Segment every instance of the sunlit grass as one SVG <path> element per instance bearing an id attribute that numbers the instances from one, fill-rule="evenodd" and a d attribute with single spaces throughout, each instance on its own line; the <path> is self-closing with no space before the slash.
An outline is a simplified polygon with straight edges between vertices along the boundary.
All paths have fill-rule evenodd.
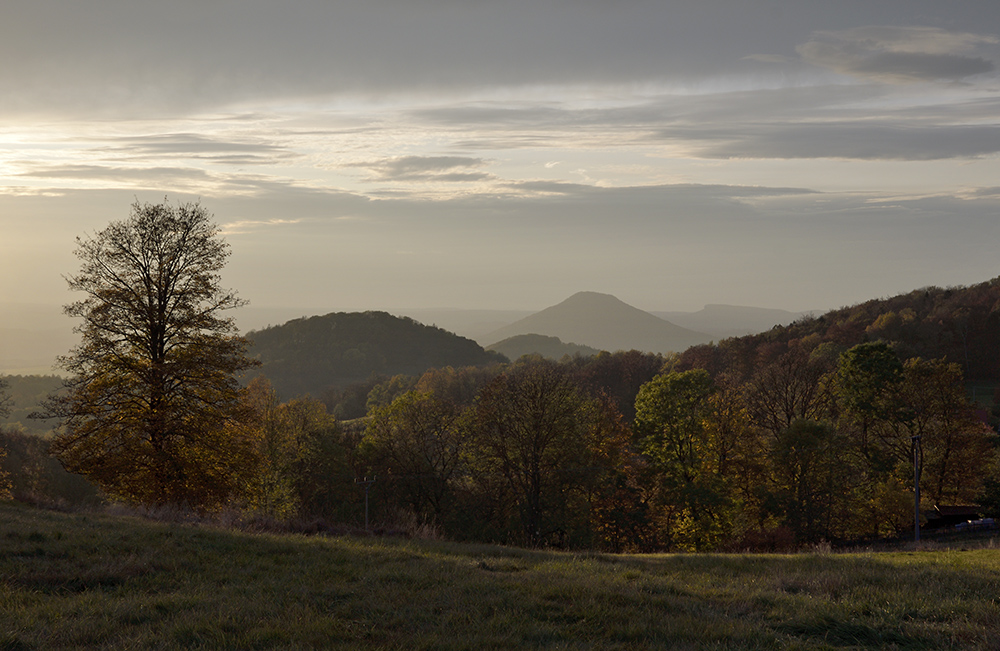
<path id="1" fill-rule="evenodd" d="M 388 539 L 275 536 L 90 514 L 61 514 L 0 505 L 0 648 L 442 648 L 446 649 L 521 648 L 829 649 L 852 648 L 939 649 L 994 648 L 1000 633 L 1000 552 L 992 550 L 861 554 L 623 556 L 532 551 L 489 546 Z"/>

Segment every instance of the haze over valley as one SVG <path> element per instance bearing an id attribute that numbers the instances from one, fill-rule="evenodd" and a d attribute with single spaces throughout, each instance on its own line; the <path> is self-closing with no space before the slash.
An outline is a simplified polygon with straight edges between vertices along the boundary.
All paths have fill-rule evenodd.
<path id="1" fill-rule="evenodd" d="M 596 350 L 637 350 L 662 353 L 679 352 L 691 345 L 730 336 L 756 333 L 778 325 L 785 325 L 806 314 L 769 309 L 714 305 L 694 313 L 676 312 L 647 313 L 626 304 L 612 296 L 591 292 L 581 292 L 560 303 L 538 312 L 523 310 L 406 309 L 385 311 L 400 316 L 408 316 L 425 325 L 435 326 L 473 340 L 485 348 L 517 334 L 536 334 L 557 337 L 564 344 L 576 344 Z M 0 304 L 0 374 L 54 374 L 56 358 L 67 353 L 79 340 L 72 331 L 74 321 L 63 314 L 60 306 L 32 304 Z M 330 313 L 303 308 L 259 308 L 251 305 L 235 310 L 232 314 L 243 333 L 283 324 L 294 319 Z M 697 326 L 701 331 L 681 327 L 682 322 Z"/>

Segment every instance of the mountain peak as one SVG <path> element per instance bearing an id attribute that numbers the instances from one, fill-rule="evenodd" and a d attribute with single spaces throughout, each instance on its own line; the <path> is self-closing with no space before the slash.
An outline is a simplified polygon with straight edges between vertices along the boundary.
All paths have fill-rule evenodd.
<path id="1" fill-rule="evenodd" d="M 623 306 L 631 308 L 631 306 L 612 295 L 608 294 L 590 291 L 582 291 L 574 294 L 560 303 L 553 307 L 577 305 L 580 304 L 599 305 L 610 305 Z"/>
<path id="2" fill-rule="evenodd" d="M 558 337 L 562 340 L 609 351 L 636 349 L 648 352 L 680 352 L 693 345 L 710 341 L 710 336 L 683 328 L 632 306 L 609 294 L 585 291 L 574 294 L 562 302 L 493 332 L 489 337 L 498 342 L 517 335 L 534 334 Z"/>

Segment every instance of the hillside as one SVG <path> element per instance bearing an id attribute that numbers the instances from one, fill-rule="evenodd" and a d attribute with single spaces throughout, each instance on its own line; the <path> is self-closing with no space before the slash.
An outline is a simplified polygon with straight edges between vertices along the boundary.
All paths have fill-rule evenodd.
<path id="1" fill-rule="evenodd" d="M 0 425 L 17 424 L 17 429 L 36 434 L 43 434 L 49 432 L 59 421 L 29 418 L 30 413 L 40 410 L 43 401 L 51 394 L 57 391 L 64 383 L 63 378 L 52 375 L 12 375 L 10 376 L 0 376 L 7 383 L 6 394 L 9 401 L 6 405 L 9 409 L 9 415 L 5 418 L 0 418 Z"/>
<path id="2" fill-rule="evenodd" d="M 532 314 L 533 310 L 466 309 L 444 308 L 412 308 L 403 310 L 386 310 L 391 313 L 412 318 L 422 323 L 434 325 L 468 338 L 473 339 L 484 346 L 496 340 L 483 338 L 494 331 Z"/>
<path id="3" fill-rule="evenodd" d="M 870 300 L 860 304 L 831 311 L 816 317 L 804 317 L 787 326 L 777 327 L 759 334 L 725 340 L 716 346 L 700 346 L 685 352 L 682 357 L 682 367 L 701 366 L 711 369 L 734 364 L 749 367 L 763 362 L 787 349 L 790 342 L 809 341 L 811 348 L 825 343 L 834 353 L 867 341 L 883 340 L 891 343 L 902 358 L 919 357 L 927 359 L 945 358 L 962 366 L 967 381 L 992 383 L 1000 382 L 1000 277 L 986 282 L 966 287 L 926 287 L 892 297 Z"/>
<path id="4" fill-rule="evenodd" d="M 580 292 L 560 303 L 494 331 L 489 337 L 498 342 L 518 335 L 535 334 L 550 336 L 607 351 L 630 350 L 659 353 L 683 351 L 690 346 L 710 341 L 712 337 L 706 334 L 686 329 L 631 306 L 611 295 L 592 292 Z"/>
<path id="5" fill-rule="evenodd" d="M 494 351 L 504 355 L 509 359 L 515 360 L 524 355 L 537 354 L 550 359 L 559 360 L 566 356 L 574 356 L 579 355 L 585 357 L 596 355 L 601 351 L 597 349 L 572 343 L 564 343 L 559 338 L 535 334 L 527 334 L 514 336 L 486 347 L 487 351 Z"/>
<path id="6" fill-rule="evenodd" d="M 419 375 L 431 368 L 487 365 L 504 359 L 496 353 L 487 352 L 475 342 L 435 327 L 423 325 L 409 318 L 396 317 L 384 312 L 364 312 L 360 313 L 336 313 L 299 319 L 246 334 L 253 344 L 249 353 L 263 364 L 255 373 L 262 374 L 270 380 L 281 397 L 286 399 L 305 394 L 317 396 L 331 387 L 340 387 L 365 380 L 374 374 L 385 375 Z"/>
<path id="7" fill-rule="evenodd" d="M 1000 564 L 994 549 L 867 554 L 651 555 L 580 554 L 380 537 L 276 535 L 90 513 L 66 514 L 0 504 L 4 533 L 0 540 L 0 562 L 5 608 L 0 609 L 0 649 L 133 648 L 515 649 L 519 648 L 710 649 L 829 649 L 833 648 L 994 649 L 1000 627 L 994 614 Z"/>

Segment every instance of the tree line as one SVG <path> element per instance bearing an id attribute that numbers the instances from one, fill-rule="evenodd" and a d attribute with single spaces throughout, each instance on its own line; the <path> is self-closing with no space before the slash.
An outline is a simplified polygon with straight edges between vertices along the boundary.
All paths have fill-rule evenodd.
<path id="1" fill-rule="evenodd" d="M 837 541 L 898 535 L 913 526 L 913 467 L 918 468 L 924 506 L 997 502 L 996 434 L 965 394 L 961 364 L 909 355 L 906 348 L 876 336 L 854 346 L 810 333 L 748 346 L 735 339 L 668 357 L 631 351 L 551 361 L 530 355 L 512 363 L 430 370 L 419 376 L 398 376 L 364 389 L 364 418 L 338 421 L 320 401 L 307 397 L 283 402 L 263 376 L 242 387 L 236 377 L 255 365 L 225 310 L 242 304 L 235 292 L 221 288 L 219 275 L 229 250 L 201 205 L 136 204 L 129 217 L 78 243 L 81 271 L 68 282 L 85 296 L 66 310 L 80 319 L 81 344 L 62 361 L 72 376 L 64 390 L 52 395 L 39 415 L 61 419 L 50 450 L 64 467 L 89 479 L 110 499 L 142 504 L 174 504 L 202 511 L 232 508 L 278 520 L 309 518 L 358 522 L 368 481 L 371 515 L 377 526 L 429 530 L 452 539 L 615 551 L 773 549 L 823 540 Z"/>
<path id="2" fill-rule="evenodd" d="M 873 342 L 857 345 L 832 358 L 797 346 L 742 379 L 701 369 L 678 370 L 678 360 L 630 352 L 554 362 L 529 357 L 498 369 L 469 400 L 454 397 L 450 382 L 468 383 L 461 370 L 430 371 L 409 391 L 371 412 L 357 452 L 364 472 L 378 476 L 380 508 L 402 510 L 456 538 L 525 544 L 597 548 L 615 551 L 706 550 L 776 547 L 826 540 L 842 541 L 900 535 L 913 528 L 914 441 L 916 436 L 924 507 L 989 502 L 986 493 L 996 475 L 996 435 L 965 396 L 960 366 L 940 360 L 900 359 L 889 343 Z"/>

